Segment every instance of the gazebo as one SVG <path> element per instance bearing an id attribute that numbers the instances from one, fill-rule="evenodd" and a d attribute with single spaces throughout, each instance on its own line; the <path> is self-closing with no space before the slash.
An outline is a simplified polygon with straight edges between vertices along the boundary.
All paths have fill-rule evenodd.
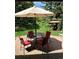
<path id="1" fill-rule="evenodd" d="M 56 19 L 57 18 L 52 18 L 52 20 L 48 23 L 52 26 L 53 30 L 57 30 L 59 25 L 61 21 Z"/>

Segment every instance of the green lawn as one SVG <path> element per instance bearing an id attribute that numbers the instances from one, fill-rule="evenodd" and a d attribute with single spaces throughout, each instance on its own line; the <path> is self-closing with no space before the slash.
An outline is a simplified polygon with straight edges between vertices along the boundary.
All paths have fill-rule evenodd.
<path id="1" fill-rule="evenodd" d="M 63 32 L 59 31 L 52 31 L 52 33 L 51 34 L 55 36 L 58 36 L 59 34 L 63 34 Z"/>
<path id="2" fill-rule="evenodd" d="M 27 35 L 25 34 L 29 31 L 17 31 L 19 32 L 15 32 L 15 36 Z M 64 32 L 58 31 L 51 31 L 51 34 L 55 36 L 58 36 L 60 32 L 61 35 L 62 33 Z M 45 33 L 46 32 L 40 31 L 37 32 L 41 32 Z"/>

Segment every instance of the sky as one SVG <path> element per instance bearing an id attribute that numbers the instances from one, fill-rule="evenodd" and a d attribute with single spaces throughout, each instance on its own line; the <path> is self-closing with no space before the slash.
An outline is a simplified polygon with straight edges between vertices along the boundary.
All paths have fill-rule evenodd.
<path id="1" fill-rule="evenodd" d="M 47 4 L 45 4 L 41 2 L 33 2 L 36 7 L 40 7 L 41 8 L 45 6 Z"/>

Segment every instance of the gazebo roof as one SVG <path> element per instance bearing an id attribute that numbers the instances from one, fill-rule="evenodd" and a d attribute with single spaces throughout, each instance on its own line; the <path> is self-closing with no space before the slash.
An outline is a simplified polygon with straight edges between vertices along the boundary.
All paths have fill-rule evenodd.
<path id="1" fill-rule="evenodd" d="M 60 23 L 60 21 L 51 21 L 48 23 Z"/>

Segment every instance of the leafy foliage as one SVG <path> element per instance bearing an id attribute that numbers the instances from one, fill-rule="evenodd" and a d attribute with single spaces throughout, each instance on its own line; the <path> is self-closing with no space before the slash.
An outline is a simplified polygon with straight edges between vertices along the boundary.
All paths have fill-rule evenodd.
<path id="1" fill-rule="evenodd" d="M 31 2 L 27 1 L 17 1 L 19 2 L 15 2 L 15 12 L 17 12 L 21 11 L 25 9 L 33 6 L 33 3 L 30 1 Z"/>
<path id="2" fill-rule="evenodd" d="M 63 16 L 63 2 L 59 1 L 58 2 L 56 1 L 48 1 L 50 2 L 46 2 L 46 6 L 45 7 L 46 9 L 51 11 L 54 12 L 55 15 L 53 16 L 56 18 L 62 18 Z"/>
<path id="3" fill-rule="evenodd" d="M 19 31 L 27 30 L 34 29 L 35 29 L 35 26 L 37 30 L 39 27 L 39 25 L 34 21 L 37 21 L 33 18 L 16 18 L 15 22 L 17 23 L 15 25 L 16 29 L 14 30 Z"/>

